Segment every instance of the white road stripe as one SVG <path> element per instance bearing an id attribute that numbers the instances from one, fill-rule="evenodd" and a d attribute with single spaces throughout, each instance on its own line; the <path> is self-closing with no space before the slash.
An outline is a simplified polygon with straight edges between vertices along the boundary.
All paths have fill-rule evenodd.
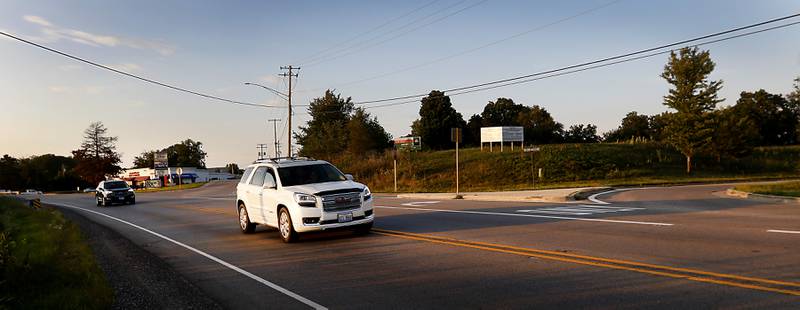
<path id="1" fill-rule="evenodd" d="M 515 212 L 528 213 L 541 213 L 548 214 L 569 215 L 588 215 L 593 214 L 588 212 L 582 213 L 578 212 L 578 213 L 574 212 L 558 211 L 549 211 L 542 209 L 530 209 L 526 210 L 518 210 Z"/>
<path id="2" fill-rule="evenodd" d="M 315 309 L 327 309 L 327 308 L 278 285 L 240 268 L 214 256 L 166 236 L 130 222 L 99 212 L 71 205 L 48 202 L 50 204 L 68 208 L 80 210 L 98 215 L 126 224 L 144 231 L 180 246 L 205 257 L 224 266 L 267 286 L 273 289 L 297 300 Z"/>
<path id="3" fill-rule="evenodd" d="M 767 232 L 778 233 L 795 234 L 800 234 L 800 231 L 796 231 L 782 230 L 767 230 Z"/>
<path id="4" fill-rule="evenodd" d="M 525 217 L 545 218 L 582 221 L 599 222 L 625 224 L 637 224 L 642 225 L 665 226 L 673 226 L 674 224 L 667 223 L 649 222 L 632 221 L 603 219 L 585 218 L 566 217 L 558 216 L 551 216 L 527 214 L 504 213 L 496 212 L 474 211 L 455 210 L 437 209 L 418 208 L 412 207 L 413 208 L 385 206 L 374 206 L 377 208 L 400 209 L 420 211 L 442 212 L 447 213 L 461 213 L 466 214 L 491 215 Z"/>
<path id="5" fill-rule="evenodd" d="M 441 201 L 424 201 L 420 202 L 414 202 L 404 203 L 401 205 L 406 206 L 417 207 L 424 206 L 426 205 L 439 203 Z"/>

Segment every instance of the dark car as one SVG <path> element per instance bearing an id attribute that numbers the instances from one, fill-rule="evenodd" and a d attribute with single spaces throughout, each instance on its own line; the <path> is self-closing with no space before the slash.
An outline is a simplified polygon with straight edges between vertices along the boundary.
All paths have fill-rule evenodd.
<path id="1" fill-rule="evenodd" d="M 135 192 L 130 188 L 126 182 L 122 181 L 101 181 L 98 186 L 95 193 L 96 201 L 98 206 L 107 206 L 114 203 L 131 204 L 135 204 Z"/>

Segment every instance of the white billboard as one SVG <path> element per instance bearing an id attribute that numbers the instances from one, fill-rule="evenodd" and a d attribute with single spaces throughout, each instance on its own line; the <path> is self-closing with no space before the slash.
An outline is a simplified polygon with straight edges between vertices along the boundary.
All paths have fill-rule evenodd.
<path id="1" fill-rule="evenodd" d="M 523 142 L 524 138 L 524 132 L 523 127 L 519 126 L 504 126 L 500 127 L 481 127 L 481 143 L 496 142 Z"/>

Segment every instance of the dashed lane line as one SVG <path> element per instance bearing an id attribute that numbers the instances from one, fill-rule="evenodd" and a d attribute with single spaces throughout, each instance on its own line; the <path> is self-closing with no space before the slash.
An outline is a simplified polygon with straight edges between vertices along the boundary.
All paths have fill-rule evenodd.
<path id="1" fill-rule="evenodd" d="M 506 213 L 498 212 L 478 211 L 458 210 L 436 209 L 413 207 L 374 206 L 377 208 L 396 209 L 433 212 L 454 213 L 481 215 L 506 216 L 520 217 L 543 218 L 552 219 L 569 220 L 593 222 L 611 223 L 618 224 L 633 224 L 659 226 L 672 226 L 675 224 L 667 223 L 636 221 L 618 220 L 588 218 L 584 218 L 561 216 L 540 215 L 530 214 Z"/>
<path id="2" fill-rule="evenodd" d="M 327 309 L 327 308 L 300 295 L 269 281 L 225 261 L 200 250 L 161 234 L 151 230 L 128 221 L 124 220 L 99 212 L 71 205 L 59 203 L 47 202 L 49 204 L 72 209 L 79 210 L 108 218 L 133 227 L 168 241 L 172 243 L 196 253 L 239 273 L 292 298 L 315 309 Z"/>

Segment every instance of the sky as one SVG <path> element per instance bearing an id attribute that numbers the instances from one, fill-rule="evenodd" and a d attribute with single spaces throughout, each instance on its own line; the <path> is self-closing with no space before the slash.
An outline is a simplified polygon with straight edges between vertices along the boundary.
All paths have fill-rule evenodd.
<path id="1" fill-rule="evenodd" d="M 101 120 L 115 137 L 125 167 L 131 166 L 135 156 L 146 150 L 161 149 L 188 138 L 201 141 L 207 154 L 207 166 L 222 166 L 231 162 L 245 165 L 257 157 L 256 143 L 267 143 L 272 153 L 273 127 L 266 119 L 278 118 L 279 141 L 286 144 L 286 102 L 278 96 L 244 82 L 253 82 L 287 92 L 286 79 L 278 76 L 281 66 L 300 66 L 292 104 L 304 105 L 330 88 L 355 102 L 424 93 L 532 73 L 630 52 L 800 12 L 800 1 L 786 0 L 643 1 L 637 0 L 533 1 L 473 0 L 351 1 L 1 1 L 0 30 L 114 68 L 184 88 L 234 100 L 276 106 L 268 108 L 233 105 L 167 89 L 106 71 L 10 39 L 0 38 L 0 153 L 18 157 L 46 154 L 68 155 L 80 145 L 83 130 L 92 122 Z M 600 133 L 616 128 L 630 110 L 653 115 L 667 110 L 662 102 L 669 85 L 659 76 L 668 56 L 660 56 L 550 79 L 451 97 L 454 107 L 467 119 L 498 97 L 512 98 L 518 104 L 542 106 L 567 127 L 574 124 L 596 124 Z M 722 105 L 733 105 L 741 92 L 762 89 L 775 93 L 788 93 L 800 70 L 800 25 L 706 46 L 717 66 L 710 79 L 723 79 Z M 419 103 L 368 109 L 394 138 L 408 134 L 412 121 L 418 117 Z M 293 119 L 294 130 L 309 120 L 305 107 L 297 107 Z"/>

